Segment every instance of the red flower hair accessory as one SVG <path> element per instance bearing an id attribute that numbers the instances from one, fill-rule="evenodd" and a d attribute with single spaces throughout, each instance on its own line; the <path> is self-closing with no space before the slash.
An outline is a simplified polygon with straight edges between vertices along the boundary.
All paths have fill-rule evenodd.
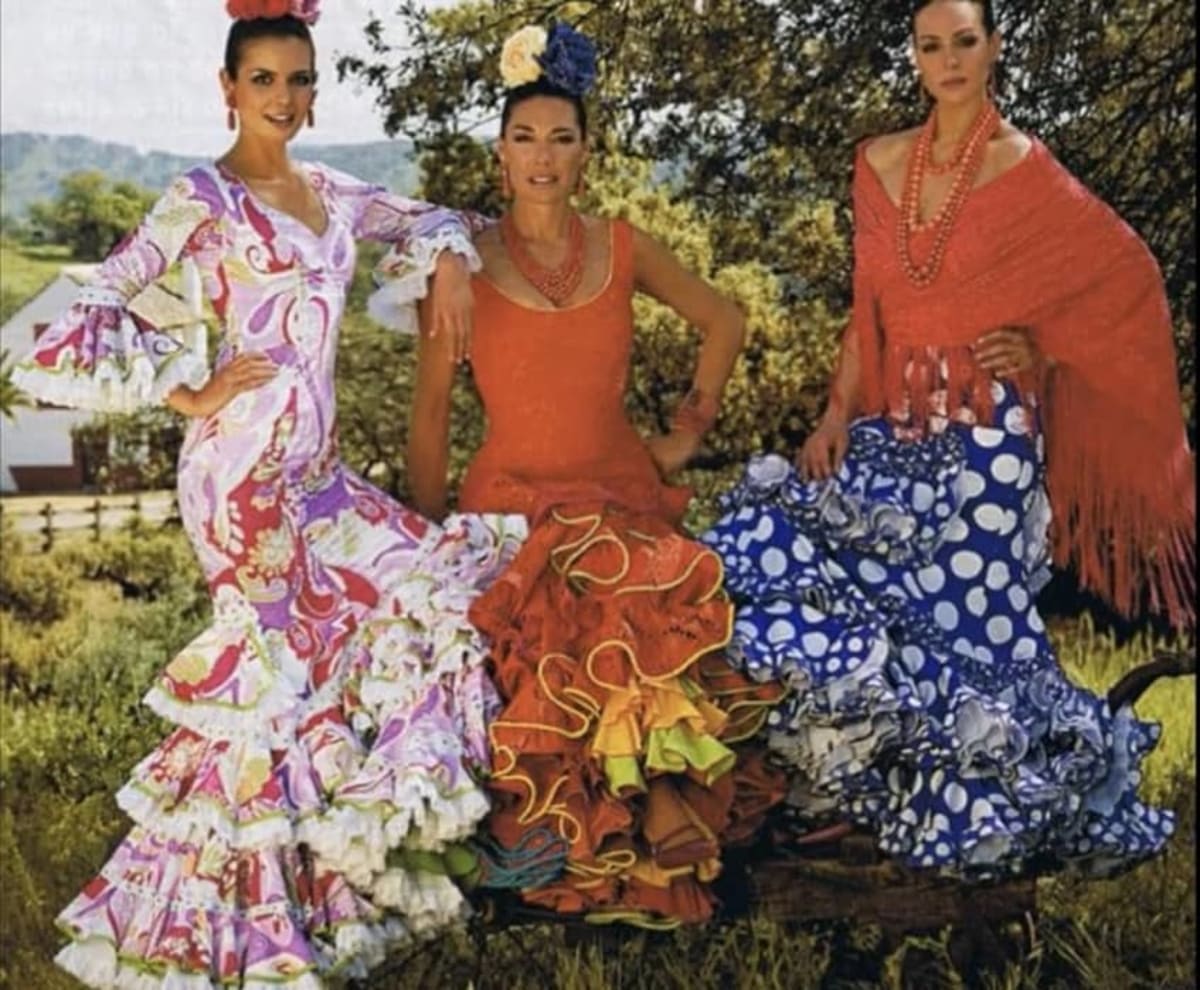
<path id="1" fill-rule="evenodd" d="M 226 0 L 226 11 L 231 18 L 238 20 L 275 19 L 290 15 L 310 25 L 315 24 L 319 16 L 318 0 Z"/>

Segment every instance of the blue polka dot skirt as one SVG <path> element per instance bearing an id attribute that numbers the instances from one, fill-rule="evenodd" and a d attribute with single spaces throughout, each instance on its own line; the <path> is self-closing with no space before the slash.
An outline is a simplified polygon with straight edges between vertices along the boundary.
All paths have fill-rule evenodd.
<path id="1" fill-rule="evenodd" d="M 792 689 L 767 722 L 768 745 L 792 775 L 786 813 L 798 831 L 845 819 L 875 832 L 881 851 L 914 866 L 980 879 L 1071 864 L 1104 875 L 1158 852 L 1175 829 L 1171 813 L 1146 806 L 1137 797 L 1141 761 L 1158 740 L 1159 728 L 1069 682 L 1055 659 L 1034 600 L 1047 579 L 1049 504 L 1042 485 L 1041 442 L 1022 406 L 1000 387 L 994 426 L 949 425 L 944 432 L 902 440 L 885 419 L 863 419 L 851 426 L 849 450 L 835 478 L 804 484 L 786 459 L 773 455 L 755 458 L 723 501 L 720 521 L 700 538 L 724 558 L 727 589 L 737 606 L 732 656 L 753 679 L 782 681 Z"/>

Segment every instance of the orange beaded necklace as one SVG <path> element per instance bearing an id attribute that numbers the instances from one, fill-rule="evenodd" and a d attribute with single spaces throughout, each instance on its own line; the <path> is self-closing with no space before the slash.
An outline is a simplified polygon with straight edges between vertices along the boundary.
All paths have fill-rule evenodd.
<path id="1" fill-rule="evenodd" d="M 961 154 L 952 159 L 957 164 L 950 190 L 935 215 L 922 223 L 919 216 L 921 185 L 928 172 L 936 116 L 932 113 L 918 136 L 910 156 L 897 224 L 897 249 L 901 265 L 908 280 L 917 287 L 929 286 L 940 270 L 950 234 L 982 165 L 988 141 L 999 125 L 1000 115 L 994 104 L 988 101 L 981 110 L 962 146 Z M 911 232 L 935 227 L 933 244 L 928 257 L 920 265 L 913 260 L 910 240 Z"/>
<path id="2" fill-rule="evenodd" d="M 556 306 L 561 307 L 573 296 L 582 279 L 585 253 L 585 234 L 583 222 L 577 213 L 571 212 L 568 222 L 568 237 L 567 250 L 562 262 L 556 267 L 545 267 L 529 254 L 510 214 L 506 213 L 501 219 L 500 230 L 501 239 L 510 258 L 521 275 L 542 295 Z"/>

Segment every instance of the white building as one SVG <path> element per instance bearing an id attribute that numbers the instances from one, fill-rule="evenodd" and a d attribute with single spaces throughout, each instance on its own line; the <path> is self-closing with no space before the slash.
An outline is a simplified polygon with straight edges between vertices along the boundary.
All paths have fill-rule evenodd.
<path id="1" fill-rule="evenodd" d="M 71 436 L 72 427 L 89 422 L 95 412 L 62 408 L 39 404 L 16 408 L 12 421 L 0 415 L 0 493 L 79 491 L 83 482 L 81 459 Z M 149 323 L 177 335 L 189 348 L 205 354 L 207 337 L 202 308 L 199 275 L 194 265 L 187 259 L 180 265 L 179 292 L 167 287 L 163 280 L 151 284 L 131 302 L 130 308 Z M 54 280 L 30 300 L 0 328 L 0 345 L 14 362 L 25 356 L 48 325 L 70 306 L 98 266 L 83 264 L 65 266 Z"/>

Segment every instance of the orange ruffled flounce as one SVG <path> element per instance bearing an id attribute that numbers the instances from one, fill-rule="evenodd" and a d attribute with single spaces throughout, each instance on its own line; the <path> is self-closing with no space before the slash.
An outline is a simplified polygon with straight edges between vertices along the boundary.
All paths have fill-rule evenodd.
<path id="1" fill-rule="evenodd" d="M 720 558 L 656 517 L 595 504 L 553 509 L 539 521 L 503 576 L 471 606 L 470 619 L 490 641 L 492 673 L 505 705 L 489 729 L 493 753 L 491 833 L 503 846 L 514 847 L 529 830 L 546 827 L 569 844 L 567 867 L 560 880 L 522 893 L 528 903 L 598 919 L 655 924 L 702 921 L 712 915 L 714 899 L 707 885 L 721 871 L 721 847 L 749 839 L 785 789 L 783 776 L 765 764 L 762 750 L 740 743 L 755 734 L 781 689 L 752 683 L 730 667 L 720 651 L 730 638 L 733 610 L 723 592 Z"/>

